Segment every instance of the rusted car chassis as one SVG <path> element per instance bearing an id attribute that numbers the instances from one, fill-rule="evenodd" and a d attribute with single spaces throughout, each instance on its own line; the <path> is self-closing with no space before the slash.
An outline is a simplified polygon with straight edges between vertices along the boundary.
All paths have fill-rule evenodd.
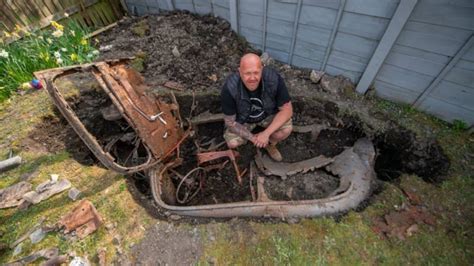
<path id="1" fill-rule="evenodd" d="M 179 176 L 180 181 L 176 187 L 169 176 L 178 174 L 173 170 L 184 161 L 180 156 L 179 147 L 184 140 L 191 137 L 193 130 L 193 125 L 206 123 L 205 119 L 190 119 L 186 126 L 180 117 L 178 104 L 175 97 L 171 95 L 171 104 L 146 94 L 147 89 L 141 76 L 126 65 L 131 58 L 122 59 L 40 71 L 35 73 L 36 77 L 42 81 L 54 103 L 78 135 L 103 165 L 114 171 L 128 175 L 138 172 L 145 172 L 150 180 L 151 189 L 154 199 L 159 206 L 179 215 L 210 217 L 233 217 L 237 216 L 258 217 L 310 217 L 337 214 L 355 208 L 370 195 L 371 185 L 375 177 L 373 168 L 375 157 L 373 145 L 367 138 L 359 139 L 354 145 L 333 158 L 318 157 L 291 164 L 274 162 L 258 153 L 248 172 L 248 178 L 257 180 L 256 191 L 250 181 L 251 201 L 193 206 L 184 206 L 200 191 L 201 186 L 181 199 L 178 192 L 181 186 L 185 186 L 191 176 L 201 181 L 209 169 L 222 169 L 226 164 L 202 166 L 201 164 L 223 157 L 229 158 L 236 172 L 236 177 L 240 184 L 247 175 L 247 169 L 241 170 L 237 163 L 238 153 L 231 150 L 221 151 L 211 151 L 196 154 L 198 165 L 184 176 Z M 121 165 L 97 140 L 85 127 L 56 87 L 55 82 L 59 78 L 79 72 L 92 73 L 119 113 L 136 132 L 147 152 L 147 159 L 142 164 L 133 166 Z M 312 171 L 321 167 L 340 178 L 340 184 L 330 197 L 312 200 L 288 201 L 275 201 L 269 198 L 264 187 L 265 175 L 277 175 L 283 179 L 300 172 Z M 208 122 L 216 122 L 214 115 Z"/>

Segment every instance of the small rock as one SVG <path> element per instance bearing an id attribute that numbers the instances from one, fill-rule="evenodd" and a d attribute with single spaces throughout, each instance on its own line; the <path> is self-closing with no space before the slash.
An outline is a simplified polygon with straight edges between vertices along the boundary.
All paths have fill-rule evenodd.
<path id="1" fill-rule="evenodd" d="M 414 224 L 410 226 L 406 231 L 407 236 L 411 236 L 419 230 L 418 225 L 416 224 Z"/>
<path id="2" fill-rule="evenodd" d="M 312 82 L 317 84 L 321 79 L 325 73 L 321 71 L 312 70 L 310 74 L 310 79 Z"/>
<path id="3" fill-rule="evenodd" d="M 176 221 L 181 219 L 181 216 L 174 214 L 173 214 L 169 216 L 171 220 L 172 220 Z"/>
<path id="4" fill-rule="evenodd" d="M 123 252 L 123 251 L 121 247 L 117 246 L 116 248 L 116 252 L 119 256 L 124 253 Z"/>
<path id="5" fill-rule="evenodd" d="M 15 256 L 21 253 L 22 251 L 22 246 L 23 244 L 21 243 L 19 244 L 15 247 L 15 248 L 13 252 L 13 256 Z"/>
<path id="6" fill-rule="evenodd" d="M 177 47 L 178 46 L 174 46 L 173 51 L 172 49 L 172 54 L 176 57 L 180 57 L 181 54 L 180 53 Z"/>
<path id="7" fill-rule="evenodd" d="M 75 201 L 80 198 L 82 193 L 78 189 L 74 188 L 71 188 L 68 193 L 68 197 L 74 201 Z"/>
<path id="8" fill-rule="evenodd" d="M 113 47 L 114 46 L 110 44 L 110 45 L 101 46 L 99 47 L 99 51 L 104 52 L 111 50 Z"/>
<path id="9" fill-rule="evenodd" d="M 264 52 L 260 57 L 261 60 L 264 65 L 269 65 L 273 64 L 274 61 L 267 52 Z"/>
<path id="10" fill-rule="evenodd" d="M 39 228 L 29 235 L 29 237 L 32 243 L 34 244 L 40 242 L 45 236 L 46 235 L 44 231 L 40 228 Z"/>
<path id="11" fill-rule="evenodd" d="M 51 177 L 51 181 L 55 183 L 58 181 L 59 175 L 57 174 L 51 174 L 50 177 Z"/>
<path id="12" fill-rule="evenodd" d="M 288 225 L 289 224 L 294 224 L 299 223 L 300 219 L 294 217 L 291 217 L 287 218 Z"/>
<path id="13" fill-rule="evenodd" d="M 115 227 L 116 226 L 112 223 L 109 223 L 105 225 L 105 226 L 108 232 L 109 231 L 110 231 L 114 229 Z"/>
<path id="14" fill-rule="evenodd" d="M 89 266 L 91 265 L 89 261 L 87 259 L 80 257 L 74 257 L 74 258 L 69 264 L 69 266 Z"/>
<path id="15" fill-rule="evenodd" d="M 112 242 L 114 245 L 119 246 L 121 241 L 121 236 L 117 234 L 117 235 L 114 236 Z"/>

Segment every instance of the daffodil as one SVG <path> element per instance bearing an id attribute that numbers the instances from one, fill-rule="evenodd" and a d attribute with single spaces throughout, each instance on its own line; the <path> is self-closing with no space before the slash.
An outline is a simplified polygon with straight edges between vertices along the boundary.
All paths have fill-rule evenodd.
<path id="1" fill-rule="evenodd" d="M 62 36 L 63 35 L 63 31 L 58 29 L 58 30 L 55 31 L 51 34 L 55 37 L 58 38 Z"/>
<path id="2" fill-rule="evenodd" d="M 71 60 L 73 61 L 77 61 L 78 59 L 78 55 L 74 53 L 73 52 L 70 56 Z"/>
<path id="3" fill-rule="evenodd" d="M 51 21 L 51 25 L 57 30 L 62 31 L 64 30 L 64 26 L 60 24 L 55 21 Z"/>
<path id="4" fill-rule="evenodd" d="M 0 57 L 4 58 L 8 58 L 9 54 L 6 50 L 2 49 L 0 52 Z"/>
<path id="5" fill-rule="evenodd" d="M 47 40 L 46 41 L 50 44 L 52 44 L 52 39 L 51 38 L 47 38 Z"/>
<path id="6" fill-rule="evenodd" d="M 48 53 L 46 52 L 40 52 L 40 53 L 39 57 L 44 60 L 48 62 L 50 59 L 50 57 Z"/>
<path id="7" fill-rule="evenodd" d="M 16 24 L 15 27 L 15 31 L 18 32 L 22 31 L 22 27 L 20 25 Z"/>
<path id="8" fill-rule="evenodd" d="M 63 61 L 61 58 L 57 58 L 56 61 L 57 64 L 60 65 L 64 62 Z"/>

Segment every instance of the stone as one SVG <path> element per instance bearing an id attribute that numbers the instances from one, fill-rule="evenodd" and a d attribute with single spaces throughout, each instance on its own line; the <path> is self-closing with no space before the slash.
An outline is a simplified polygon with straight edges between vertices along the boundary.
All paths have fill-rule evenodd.
<path id="1" fill-rule="evenodd" d="M 119 246 L 121 242 L 122 237 L 121 236 L 117 234 L 117 235 L 114 236 L 112 242 L 114 245 Z"/>
<path id="2" fill-rule="evenodd" d="M 113 45 L 104 45 L 106 46 L 101 46 L 99 47 L 99 51 L 103 52 L 110 51 L 113 47 Z"/>
<path id="3" fill-rule="evenodd" d="M 343 76 L 339 76 L 333 77 L 329 75 L 323 75 L 323 76 L 320 82 L 322 89 L 332 94 L 337 94 L 342 93 L 347 95 L 353 93 L 355 89 L 355 85 L 347 78 Z"/>
<path id="4" fill-rule="evenodd" d="M 322 71 L 320 71 L 312 70 L 310 74 L 310 80 L 314 83 L 316 84 L 320 82 L 321 79 L 325 73 Z"/>
<path id="5" fill-rule="evenodd" d="M 172 54 L 176 57 L 180 57 L 181 55 L 177 47 L 178 46 L 174 46 L 174 48 L 172 50 Z"/>
<path id="6" fill-rule="evenodd" d="M 15 247 L 13 252 L 13 256 L 16 256 L 22 252 L 22 246 L 23 244 L 21 243 L 19 244 Z"/>
<path id="7" fill-rule="evenodd" d="M 41 229 L 43 228 L 39 228 L 29 235 L 29 237 L 30 239 L 33 244 L 40 242 L 45 236 L 47 234 Z"/>
<path id="8" fill-rule="evenodd" d="M 181 216 L 174 214 L 173 214 L 169 216 L 171 220 L 172 220 L 176 221 L 181 219 Z"/>
<path id="9" fill-rule="evenodd" d="M 68 197 L 74 201 L 75 201 L 81 197 L 82 196 L 82 192 L 77 189 L 77 188 L 74 187 L 70 189 L 68 193 Z"/>
<path id="10" fill-rule="evenodd" d="M 72 261 L 69 264 L 69 266 L 89 266 L 91 265 L 89 261 L 87 259 L 80 257 L 76 257 L 78 256 L 74 257 Z"/>
<path id="11" fill-rule="evenodd" d="M 261 60 L 264 65 L 269 65 L 273 64 L 274 61 L 267 52 L 264 52 L 260 57 Z"/>

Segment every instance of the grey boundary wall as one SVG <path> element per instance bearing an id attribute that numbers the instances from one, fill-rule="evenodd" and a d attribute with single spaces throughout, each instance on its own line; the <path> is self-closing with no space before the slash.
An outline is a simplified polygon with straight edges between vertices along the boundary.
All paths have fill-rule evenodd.
<path id="1" fill-rule="evenodd" d="M 122 0 L 132 15 L 158 14 L 163 11 L 184 10 L 199 14 L 212 14 L 229 21 L 235 31 L 246 38 L 253 47 L 269 53 L 275 59 L 292 65 L 324 71 L 332 75 L 343 75 L 355 82 L 359 93 L 364 93 L 373 86 L 377 95 L 384 99 L 407 104 L 434 115 L 446 121 L 462 120 L 472 127 L 474 120 L 474 0 Z"/>

